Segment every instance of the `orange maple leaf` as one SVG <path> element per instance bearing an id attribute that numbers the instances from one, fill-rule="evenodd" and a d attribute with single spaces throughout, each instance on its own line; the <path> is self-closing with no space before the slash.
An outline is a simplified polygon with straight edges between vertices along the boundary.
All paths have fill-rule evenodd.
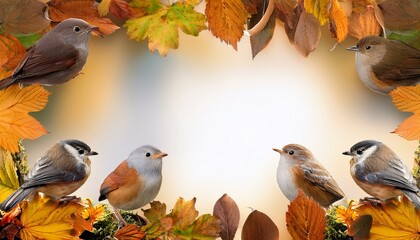
<path id="1" fill-rule="evenodd" d="M 350 35 L 358 39 L 368 36 L 378 36 L 382 31 L 381 25 L 380 25 L 375 16 L 374 7 L 366 7 L 365 11 L 353 11 L 348 19 L 349 23 L 348 25 L 349 29 L 349 35 Z"/>
<path id="2" fill-rule="evenodd" d="M 74 17 L 83 19 L 91 24 L 99 27 L 100 32 L 107 35 L 112 33 L 119 28 L 110 19 L 106 18 L 102 18 L 99 16 L 97 4 L 94 0 L 56 0 L 48 2 L 49 8 L 49 17 L 55 22 L 60 22 L 68 18 Z"/>
<path id="3" fill-rule="evenodd" d="M 0 91 L 0 147 L 1 147 L 14 153 L 19 151 L 18 142 L 21 139 L 35 139 L 47 133 L 46 129 L 34 118 L 28 115 L 28 112 L 34 112 L 42 110 L 48 101 L 49 92 L 39 85 L 28 86 L 20 89 L 18 85 L 13 85 Z"/>
<path id="4" fill-rule="evenodd" d="M 24 46 L 20 43 L 18 39 L 13 36 L 9 34 L 2 34 L 0 37 L 0 79 L 6 78 L 11 75 L 17 65 L 26 52 Z"/>
<path id="5" fill-rule="evenodd" d="M 340 43 L 346 38 L 348 31 L 348 22 L 347 17 L 344 11 L 339 4 L 337 0 L 333 0 L 331 3 L 330 14 L 330 20 L 334 28 L 335 37 L 337 38 L 337 42 Z"/>
<path id="6" fill-rule="evenodd" d="M 414 114 L 402 122 L 393 132 L 408 140 L 420 140 L 420 85 L 415 86 L 403 86 L 396 89 L 389 93 L 395 106 L 400 110 L 406 112 L 413 112 Z"/>

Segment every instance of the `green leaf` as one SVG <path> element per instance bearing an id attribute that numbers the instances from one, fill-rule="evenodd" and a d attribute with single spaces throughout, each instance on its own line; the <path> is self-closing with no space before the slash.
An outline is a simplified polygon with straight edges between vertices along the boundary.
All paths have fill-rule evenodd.
<path id="1" fill-rule="evenodd" d="M 33 46 L 42 36 L 41 34 L 32 34 L 30 35 L 21 35 L 15 36 L 25 48 L 26 49 L 27 49 Z"/>
<path id="2" fill-rule="evenodd" d="M 402 30 L 400 31 L 391 31 L 393 32 L 388 31 L 386 32 L 390 35 L 386 36 L 390 39 L 401 41 L 406 43 L 411 46 L 416 47 L 414 48 L 420 49 L 420 30 Z"/>
<path id="3" fill-rule="evenodd" d="M 19 183 L 18 178 L 12 157 L 11 153 L 1 148 L 0 149 L 0 202 L 2 202 L 14 191 L 19 188 Z"/>
<path id="4" fill-rule="evenodd" d="M 159 1 L 161 0 L 133 0 L 130 4 L 131 7 L 140 9 L 141 10 L 147 12 L 149 15 L 157 13 L 163 6 L 163 4 Z"/>
<path id="5" fill-rule="evenodd" d="M 177 25 L 184 33 L 195 36 L 198 36 L 199 32 L 206 29 L 206 24 L 205 26 L 206 19 L 204 14 L 199 13 L 195 11 L 193 5 L 183 4 L 177 2 L 170 7 L 168 11 L 168 18 L 172 21 L 176 22 Z"/>

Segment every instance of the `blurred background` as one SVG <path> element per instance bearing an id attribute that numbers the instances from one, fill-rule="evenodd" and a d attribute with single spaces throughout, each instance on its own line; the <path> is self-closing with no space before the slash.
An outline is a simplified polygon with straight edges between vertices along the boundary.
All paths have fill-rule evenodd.
<path id="1" fill-rule="evenodd" d="M 238 45 L 238 51 L 214 38 L 209 31 L 203 31 L 197 38 L 180 34 L 180 47 L 164 58 L 156 52 L 149 52 L 146 41 L 139 43 L 128 39 L 124 28 L 104 38 L 92 38 L 88 60 L 82 75 L 64 85 L 48 88 L 52 93 L 45 109 L 33 115 L 48 129 L 48 134 L 34 141 L 24 140 L 30 166 L 54 143 L 63 139 L 75 138 L 87 142 L 99 155 L 92 158 L 92 173 L 87 182 L 75 194 L 80 197 L 91 198 L 97 202 L 100 184 L 109 173 L 136 148 L 145 144 L 152 144 L 170 155 L 163 160 L 163 185 L 156 199 L 167 204 L 169 210 L 180 196 L 188 200 L 197 196 L 196 207 L 200 214 L 212 213 L 214 203 L 225 193 L 232 197 L 240 207 L 241 221 L 236 239 L 240 239 L 241 227 L 252 208 L 266 213 L 276 224 L 280 231 L 280 239 L 292 239 L 286 230 L 285 215 L 289 203 L 277 185 L 276 176 L 279 154 L 272 151 L 273 147 L 280 148 L 289 143 L 297 143 L 306 146 L 330 172 L 344 191 L 347 199 L 358 199 L 367 195 L 354 183 L 349 173 L 349 157 L 341 154 L 358 141 L 372 139 L 383 141 L 390 147 L 411 167 L 417 142 L 409 142 L 390 132 L 409 115 L 398 111 L 387 96 L 377 94 L 367 89 L 357 77 L 354 65 L 354 53 L 344 49 L 355 44 L 356 40 L 350 37 L 331 52 L 334 42 L 325 25 L 319 47 L 307 58 L 302 57 L 289 42 L 281 24 L 277 23 L 273 39 L 267 47 L 252 60 L 249 38 L 244 36 Z"/>

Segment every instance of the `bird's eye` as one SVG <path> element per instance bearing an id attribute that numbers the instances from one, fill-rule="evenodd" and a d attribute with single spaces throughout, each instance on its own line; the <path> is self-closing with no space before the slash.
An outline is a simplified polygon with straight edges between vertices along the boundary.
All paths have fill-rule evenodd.
<path id="1" fill-rule="evenodd" d="M 358 153 L 359 155 L 363 153 L 363 150 L 360 149 L 356 151 L 357 155 Z"/>
<path id="2" fill-rule="evenodd" d="M 293 155 L 294 153 L 294 151 L 292 150 L 288 152 L 289 155 Z"/>
<path id="3" fill-rule="evenodd" d="M 365 46 L 366 51 L 367 50 L 370 50 L 372 48 L 370 47 L 372 46 L 369 45 Z"/>
<path id="4" fill-rule="evenodd" d="M 84 150 L 83 149 L 79 149 L 78 152 L 80 155 L 84 154 Z"/>
<path id="5" fill-rule="evenodd" d="M 76 26 L 72 29 L 76 32 L 78 32 L 82 29 L 78 26 Z"/>
<path id="6" fill-rule="evenodd" d="M 146 157 L 150 157 L 151 155 L 148 151 L 145 155 Z"/>

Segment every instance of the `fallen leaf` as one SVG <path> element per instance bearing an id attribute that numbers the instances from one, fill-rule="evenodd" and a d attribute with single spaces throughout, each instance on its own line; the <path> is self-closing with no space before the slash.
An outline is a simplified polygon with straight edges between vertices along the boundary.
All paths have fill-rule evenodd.
<path id="1" fill-rule="evenodd" d="M 21 89 L 16 84 L 0 91 L 0 146 L 14 153 L 19 151 L 18 142 L 21 139 L 35 139 L 47 133 L 46 129 L 34 118 L 28 115 L 28 112 L 34 112 L 42 110 L 48 101 L 49 92 L 39 85 L 28 86 Z"/>
<path id="2" fill-rule="evenodd" d="M 245 29 L 245 24 L 247 20 L 248 14 L 242 1 L 240 0 L 207 0 L 205 12 L 207 19 L 208 23 L 208 27 L 212 34 L 216 37 L 230 45 L 237 51 L 237 43 L 241 38 Z"/>
<path id="3" fill-rule="evenodd" d="M 369 239 L 369 234 L 372 224 L 373 219 L 372 216 L 368 215 L 362 215 L 353 221 L 353 222 L 348 229 L 348 235 L 353 237 L 354 240 L 362 240 Z"/>
<path id="4" fill-rule="evenodd" d="M 420 1 L 416 0 L 388 0 L 382 2 L 378 5 L 382 12 L 384 17 L 385 27 L 391 30 L 411 30 L 415 29 L 420 30 Z"/>
<path id="5" fill-rule="evenodd" d="M 290 233 L 293 239 L 306 239 L 317 240 L 317 239 L 324 240 L 324 233 L 326 225 L 325 222 L 325 218 L 326 210 L 313 200 L 309 198 L 300 190 L 299 193 L 295 200 L 291 202 L 286 213 L 286 223 L 288 232 Z"/>
<path id="6" fill-rule="evenodd" d="M 240 214 L 238 206 L 232 198 L 225 193 L 220 199 L 218 199 L 214 206 L 213 211 L 213 215 L 217 217 L 221 222 L 220 229 L 221 227 L 220 237 L 224 240 L 233 240 L 235 235 L 238 228 L 240 218 Z"/>
<path id="7" fill-rule="evenodd" d="M 13 192 L 17 189 L 19 188 L 19 182 L 14 163 L 12 156 L 10 152 L 1 148 L 0 149 L 0 202 L 2 202 Z"/>
<path id="8" fill-rule="evenodd" d="M 166 206 L 165 204 L 158 201 L 154 201 L 150 203 L 150 208 L 145 210 L 143 210 L 144 214 L 145 217 L 150 221 L 156 221 L 162 219 L 166 216 Z"/>
<path id="9" fill-rule="evenodd" d="M 302 5 L 300 4 L 299 4 L 293 9 L 293 13 L 290 20 L 290 24 L 284 24 L 285 31 L 291 44 L 294 44 L 296 32 L 296 28 L 299 21 L 301 15 L 304 10 Z"/>
<path id="10" fill-rule="evenodd" d="M 313 14 L 318 21 L 320 25 L 323 25 L 328 22 L 330 18 L 329 7 L 331 3 L 329 2 L 332 0 L 304 0 L 304 9 L 305 9 L 307 13 L 309 13 Z"/>
<path id="11" fill-rule="evenodd" d="M 20 207 L 16 207 L 14 208 L 8 212 L 7 212 L 3 215 L 1 219 L 0 226 L 3 227 L 10 223 L 12 223 L 16 221 L 18 217 L 21 213 L 21 209 Z"/>
<path id="12" fill-rule="evenodd" d="M 15 224 L 10 224 L 0 229 L 0 238 L 3 239 L 13 240 L 17 238 L 17 234 L 19 233 L 20 227 Z"/>
<path id="13" fill-rule="evenodd" d="M 336 38 L 338 43 L 340 43 L 346 38 L 348 31 L 348 24 L 347 17 L 344 11 L 341 7 L 338 2 L 338 0 L 331 0 L 330 17 L 330 21 L 333 27 L 333 34 L 335 38 Z"/>
<path id="14" fill-rule="evenodd" d="M 131 17 L 132 15 L 131 9 L 127 1 L 123 0 L 103 0 L 99 3 L 98 8 L 98 12 L 101 17 L 106 16 L 109 12 L 116 17 L 120 19 L 126 19 Z"/>
<path id="15" fill-rule="evenodd" d="M 385 204 L 373 205 L 370 203 L 366 202 L 355 207 L 355 210 L 360 216 L 365 215 L 371 215 L 373 219 L 370 234 L 370 239 L 393 239 L 397 240 L 404 239 L 419 239 L 420 235 L 420 214 L 418 209 L 404 196 L 401 200 L 394 199 Z"/>
<path id="16" fill-rule="evenodd" d="M 84 206 L 81 204 L 74 201 L 70 201 L 66 203 L 61 203 L 46 197 L 41 197 L 41 194 L 36 194 L 29 202 L 27 201 L 21 202 L 22 213 L 20 217 L 21 225 L 21 229 L 19 233 L 21 239 L 44 239 L 48 240 L 73 239 L 79 239 L 78 237 L 73 235 L 74 231 L 73 226 L 74 222 L 72 215 L 83 210 Z"/>
<path id="17" fill-rule="evenodd" d="M 299 53 L 306 57 L 313 51 L 315 50 L 320 40 L 321 35 L 321 31 L 319 23 L 317 19 L 310 13 L 302 12 L 298 21 L 294 38 L 294 44 L 297 49 Z"/>
<path id="18" fill-rule="evenodd" d="M 279 240 L 279 232 L 277 227 L 271 219 L 265 214 L 259 211 L 255 210 L 247 217 L 243 226 L 242 231 L 241 240 L 253 240 L 257 239 L 272 240 Z"/>
<path id="19" fill-rule="evenodd" d="M 355 12 L 354 10 L 348 19 L 348 27 L 349 27 L 348 31 L 349 35 L 350 35 L 358 39 L 360 39 L 367 36 L 379 36 L 382 31 L 381 25 L 380 25 L 376 19 L 373 7 L 367 7 L 364 11 Z"/>
<path id="20" fill-rule="evenodd" d="M 397 88 L 389 93 L 389 94 L 392 99 L 393 104 L 400 110 L 406 112 L 420 113 L 420 85 L 416 85 L 418 86 L 402 86 Z"/>
<path id="21" fill-rule="evenodd" d="M 6 78 L 11 75 L 18 64 L 25 54 L 26 52 L 24 46 L 20 43 L 18 39 L 13 36 L 9 34 L 0 35 L 0 79 Z"/>
<path id="22" fill-rule="evenodd" d="M 250 37 L 251 46 L 252 54 L 252 58 L 255 58 L 256 55 L 268 45 L 272 38 L 274 34 L 274 31 L 276 23 L 276 18 L 275 14 L 271 14 L 271 16 L 264 28 L 258 33 Z M 252 23 L 252 19 L 251 17 L 251 21 Z"/>
<path id="23" fill-rule="evenodd" d="M 49 10 L 49 17 L 56 23 L 60 22 L 68 18 L 79 18 L 84 20 L 91 24 L 99 27 L 100 32 L 106 35 L 113 33 L 115 30 L 120 29 L 110 19 L 106 18 L 100 18 L 97 7 L 98 4 L 93 0 L 52 0 L 48 2 Z"/>
<path id="24" fill-rule="evenodd" d="M 420 113 L 417 113 L 404 120 L 392 133 L 393 133 L 397 134 L 407 140 L 420 140 Z"/>
<path id="25" fill-rule="evenodd" d="M 121 240 L 136 240 L 141 239 L 146 235 L 140 228 L 140 227 L 135 224 L 129 224 L 124 227 L 120 229 L 117 230 L 114 235 L 115 238 Z"/>
<path id="26" fill-rule="evenodd" d="M 293 11 L 296 6 L 296 2 L 291 0 L 277 0 L 276 3 L 275 8 L 277 17 L 286 25 L 290 28 L 291 28 L 293 24 L 292 23 L 293 15 L 294 15 Z"/>
<path id="27" fill-rule="evenodd" d="M 1 11 L 0 12 L 0 33 L 17 34 L 23 34 L 21 35 L 32 34 L 38 32 L 47 27 L 50 23 L 49 19 L 46 17 L 45 13 L 47 8 L 46 4 L 40 1 L 36 0 L 27 0 L 23 1 L 11 0 L 0 0 Z"/>
<path id="28" fill-rule="evenodd" d="M 200 216 L 194 221 L 190 227 L 189 227 L 184 231 L 180 232 L 176 232 L 175 236 L 179 237 L 182 239 L 189 239 L 206 240 L 215 239 L 219 237 L 220 227 L 220 221 L 215 217 L 209 214 L 205 214 Z"/>
<path id="29" fill-rule="evenodd" d="M 197 217 L 198 216 L 198 212 L 195 208 L 195 206 L 196 198 L 193 198 L 193 199 L 189 201 L 185 201 L 183 198 L 179 198 L 176 203 L 172 211 L 169 215 L 173 220 L 174 222 L 174 228 L 177 229 L 184 229 L 191 225 Z"/>

